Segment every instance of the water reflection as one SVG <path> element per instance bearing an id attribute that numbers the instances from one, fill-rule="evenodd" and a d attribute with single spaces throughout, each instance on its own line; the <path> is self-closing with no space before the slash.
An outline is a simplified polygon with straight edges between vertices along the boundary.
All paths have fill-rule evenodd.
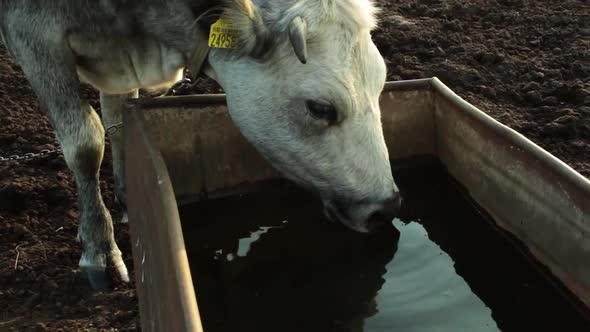
<path id="1" fill-rule="evenodd" d="M 497 330 L 488 308 L 473 294 L 463 279 L 455 273 L 452 259 L 428 239 L 426 231 L 420 224 L 395 221 L 395 227 L 386 227 L 376 235 L 367 236 L 352 232 L 340 226 L 327 223 L 316 209 L 303 209 L 281 207 L 284 218 L 266 216 L 262 210 L 252 219 L 242 218 L 240 222 L 230 222 L 231 226 L 220 228 L 216 222 L 191 234 L 192 243 L 199 243 L 200 249 L 189 248 L 200 307 L 207 331 L 460 331 L 488 331 Z"/>
<path id="2" fill-rule="evenodd" d="M 393 224 L 399 229 L 401 234 L 395 259 L 386 266 L 387 272 L 384 277 L 386 281 L 376 298 L 379 313 L 366 320 L 365 325 L 367 331 L 499 331 L 491 315 L 491 310 L 474 294 L 463 278 L 456 273 L 453 260 L 436 244 L 429 239 L 427 232 L 422 225 L 412 222 L 405 224 L 396 219 Z"/>
<path id="3" fill-rule="evenodd" d="M 196 286 L 200 303 L 207 303 L 201 309 L 207 331 L 334 331 L 361 331 L 364 319 L 376 313 L 375 296 L 384 283 L 385 265 L 393 258 L 399 234 L 392 226 L 385 230 L 377 237 L 360 236 L 336 225 L 331 225 L 322 220 L 317 232 L 309 233 L 309 223 L 295 221 L 287 223 L 272 224 L 232 234 L 233 240 L 231 244 L 215 236 L 193 239 L 204 247 L 197 253 L 189 248 L 192 253 L 193 278 L 199 281 Z M 328 240 L 325 234 L 332 234 Z"/>
<path id="4" fill-rule="evenodd" d="M 293 222 L 282 228 L 271 229 L 250 246 L 250 253 L 242 259 L 239 258 L 226 265 L 226 271 L 231 270 L 232 277 L 226 279 L 224 285 L 229 293 L 240 301 L 230 308 L 233 320 L 240 322 L 239 327 L 246 331 L 277 331 L 278 326 L 290 331 L 328 331 L 339 329 L 361 332 L 364 319 L 376 313 L 375 297 L 385 281 L 382 277 L 386 273 L 385 266 L 394 256 L 399 233 L 392 227 L 385 229 L 377 237 L 366 237 L 341 229 L 329 239 L 325 235 L 333 232 L 333 226 L 326 224 L 319 228 L 326 231 L 309 233 L 309 223 Z M 260 320 L 261 315 L 265 321 Z"/>

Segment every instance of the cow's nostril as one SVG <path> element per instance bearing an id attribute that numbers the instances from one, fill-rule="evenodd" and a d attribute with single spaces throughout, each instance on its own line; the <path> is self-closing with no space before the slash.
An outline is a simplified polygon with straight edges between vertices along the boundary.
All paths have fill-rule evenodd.
<path id="1" fill-rule="evenodd" d="M 366 224 L 367 229 L 370 233 L 392 222 L 393 217 L 389 217 L 386 213 L 385 215 L 382 211 L 376 211 L 370 216 Z"/>
<path id="2" fill-rule="evenodd" d="M 393 194 L 391 198 L 385 201 L 383 205 L 383 212 L 387 214 L 391 215 L 392 218 L 398 213 L 401 207 L 402 199 L 401 195 L 397 192 Z"/>
<path id="3" fill-rule="evenodd" d="M 366 225 L 369 231 L 373 231 L 378 228 L 384 225 L 391 223 L 394 217 L 396 217 L 399 212 L 401 205 L 402 199 L 399 193 L 394 193 L 391 198 L 385 201 L 381 204 L 381 208 L 370 215 Z"/>

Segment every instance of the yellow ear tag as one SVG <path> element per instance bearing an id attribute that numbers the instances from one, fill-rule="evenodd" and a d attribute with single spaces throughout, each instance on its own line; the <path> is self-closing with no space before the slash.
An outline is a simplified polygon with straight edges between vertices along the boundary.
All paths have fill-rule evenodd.
<path id="1" fill-rule="evenodd" d="M 232 49 L 237 48 L 237 42 L 239 30 L 233 27 L 230 21 L 228 21 L 221 18 L 210 26 L 210 33 L 208 43 L 209 47 L 216 48 Z"/>

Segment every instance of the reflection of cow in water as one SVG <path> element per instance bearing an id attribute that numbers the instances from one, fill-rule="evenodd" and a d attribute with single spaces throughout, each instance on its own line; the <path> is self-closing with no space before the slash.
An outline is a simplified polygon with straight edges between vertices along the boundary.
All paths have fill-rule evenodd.
<path id="1" fill-rule="evenodd" d="M 259 204 L 274 203 L 275 211 L 258 210 L 255 218 L 260 224 L 250 220 L 223 216 L 227 213 L 233 216 L 252 215 L 250 203 L 235 202 L 238 206 L 221 201 L 212 201 L 190 213 L 183 213 L 185 235 L 193 240 L 187 246 L 201 314 L 206 331 L 362 331 L 364 320 L 377 312 L 375 297 L 385 281 L 383 277 L 386 264 L 392 260 L 396 250 L 399 233 L 391 224 L 381 228 L 378 234 L 361 235 L 322 220 L 319 204 L 299 196 L 291 196 L 273 201 L 270 197 L 260 200 Z M 282 224 L 277 217 L 277 210 L 284 214 L 289 222 Z M 259 225 L 272 226 L 253 236 Z M 244 238 L 250 238 L 255 241 L 244 248 Z"/>

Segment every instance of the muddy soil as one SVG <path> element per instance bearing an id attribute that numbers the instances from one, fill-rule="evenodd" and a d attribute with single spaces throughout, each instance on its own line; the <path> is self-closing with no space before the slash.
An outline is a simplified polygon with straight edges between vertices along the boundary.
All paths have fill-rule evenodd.
<path id="1" fill-rule="evenodd" d="M 587 1 L 535 1 L 519 0 L 443 1 L 431 0 L 405 1 L 380 1 L 383 8 L 380 27 L 374 34 L 374 39 L 381 52 L 388 60 L 388 78 L 395 80 L 436 76 L 467 100 L 500 121 L 518 131 L 555 155 L 586 176 L 590 176 L 590 5 Z"/>
<path id="2" fill-rule="evenodd" d="M 90 290 L 77 267 L 80 252 L 76 241 L 78 212 L 75 185 L 71 175 L 61 155 L 57 154 L 47 158 L 21 163 L 0 164 L 0 331 L 83 331 L 95 329 L 102 331 L 132 331 L 137 329 L 138 323 L 137 303 L 133 285 L 117 284 L 113 293 L 95 293 Z M 47 119 L 19 68 L 8 58 L 4 49 L 0 47 L 0 150 L 2 156 L 32 152 L 55 148 L 55 137 Z M 107 152 L 102 169 L 102 187 L 105 201 L 117 221 L 122 213 L 114 203 L 110 157 Z M 127 226 L 116 225 L 116 237 L 123 251 L 129 253 Z M 85 92 L 97 109 L 97 94 L 90 88 L 84 87 Z M 128 253 L 126 263 L 131 266 L 132 262 Z"/>
<path id="3" fill-rule="evenodd" d="M 560 158 L 585 176 L 590 176 L 590 5 L 586 0 L 538 1 L 516 0 L 449 0 L 389 1 L 379 0 L 381 23 L 372 36 L 388 63 L 388 79 L 395 80 L 437 76 L 463 97 L 503 123 L 515 129 Z M 79 248 L 75 240 L 78 214 L 75 187 L 71 174 L 59 154 L 41 160 L 0 165 L 0 331 L 136 331 L 139 325 L 134 286 L 115 282 L 115 291 L 108 293 L 96 293 L 89 290 L 77 267 Z M 0 45 L 0 157 L 55 148 L 55 136 L 42 109 L 19 68 Z M 119 220 L 121 212 L 114 202 L 108 145 L 102 169 L 102 188 L 106 204 L 113 212 L 114 219 Z M 132 266 L 127 226 L 115 223 L 117 241 L 125 255 L 128 266 Z M 92 105 L 99 111 L 96 92 L 89 87 L 81 86 Z M 210 83 L 203 82 L 197 91 L 216 91 Z"/>

